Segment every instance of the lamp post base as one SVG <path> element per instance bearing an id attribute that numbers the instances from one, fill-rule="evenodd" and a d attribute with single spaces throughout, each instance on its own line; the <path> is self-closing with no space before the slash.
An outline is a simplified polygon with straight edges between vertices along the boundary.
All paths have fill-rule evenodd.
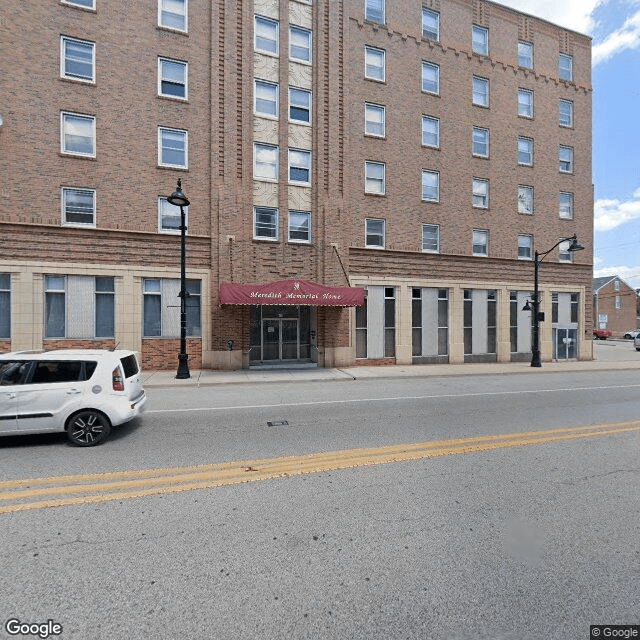
<path id="1" fill-rule="evenodd" d="M 177 373 L 175 377 L 177 379 L 187 379 L 191 377 L 188 366 L 188 355 L 185 353 L 179 353 L 179 363 Z"/>
<path id="2" fill-rule="evenodd" d="M 542 365 L 539 352 L 537 353 L 534 352 L 532 356 L 530 367 L 541 367 Z"/>

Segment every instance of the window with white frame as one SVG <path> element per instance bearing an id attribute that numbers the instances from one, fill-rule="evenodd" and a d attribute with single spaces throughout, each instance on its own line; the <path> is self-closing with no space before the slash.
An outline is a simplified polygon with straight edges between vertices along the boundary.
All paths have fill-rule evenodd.
<path id="1" fill-rule="evenodd" d="M 366 219 L 365 224 L 365 246 L 371 248 L 385 248 L 385 220 L 381 219 Z"/>
<path id="2" fill-rule="evenodd" d="M 571 101 L 561 99 L 559 102 L 559 122 L 560 126 L 567 127 L 573 127 L 573 102 Z"/>
<path id="3" fill-rule="evenodd" d="M 472 153 L 474 156 L 485 157 L 485 158 L 489 157 L 489 130 L 487 129 L 477 127 L 473 127 L 472 138 Z"/>
<path id="4" fill-rule="evenodd" d="M 254 85 L 254 113 L 261 116 L 278 118 L 278 84 L 268 82 L 261 80 L 255 80 Z"/>
<path id="5" fill-rule="evenodd" d="M 521 185 L 518 188 L 518 213 L 530 215 L 533 214 L 534 208 L 534 187 Z"/>
<path id="6" fill-rule="evenodd" d="M 560 192 L 559 197 L 559 217 L 562 219 L 573 219 L 573 202 L 574 200 L 573 193 L 565 192 Z"/>
<path id="7" fill-rule="evenodd" d="M 259 239 L 277 240 L 279 236 L 279 213 L 277 208 L 263 207 L 254 207 L 254 238 Z"/>
<path id="8" fill-rule="evenodd" d="M 289 53 L 290 59 L 298 62 L 311 63 L 312 59 L 312 32 L 309 30 L 298 26 L 290 25 L 289 44 L 290 49 Z"/>
<path id="9" fill-rule="evenodd" d="M 61 112 L 61 153 L 90 157 L 95 157 L 96 153 L 96 119 L 92 116 L 66 112 Z"/>
<path id="10" fill-rule="evenodd" d="M 473 76 L 472 85 L 472 103 L 477 106 L 488 107 L 489 105 L 489 80 L 481 77 Z"/>
<path id="11" fill-rule="evenodd" d="M 7 273 L 0 273 L 0 339 L 7 340 L 11 339 L 11 275 Z"/>
<path id="12" fill-rule="evenodd" d="M 159 57 L 158 60 L 158 94 L 163 97 L 167 97 L 184 99 L 188 98 L 187 86 L 188 70 L 187 62 L 172 59 Z"/>
<path id="13" fill-rule="evenodd" d="M 261 143 L 254 143 L 254 179 L 258 180 L 276 182 L 279 176 L 278 165 L 278 146 Z"/>
<path id="14" fill-rule="evenodd" d="M 422 201 L 437 202 L 439 201 L 439 172 L 428 170 L 422 170 Z"/>
<path id="15" fill-rule="evenodd" d="M 423 7 L 422 12 L 422 37 L 428 39 L 435 41 L 439 41 L 440 29 L 440 14 L 437 12 Z"/>
<path id="16" fill-rule="evenodd" d="M 95 45 L 93 42 L 74 39 L 63 36 L 61 38 L 61 76 L 68 79 L 91 83 L 95 82 Z"/>
<path id="17" fill-rule="evenodd" d="M 279 50 L 278 43 L 278 39 L 279 25 L 278 21 L 261 16 L 255 15 L 255 32 L 254 47 L 256 51 L 272 55 L 278 55 Z"/>
<path id="18" fill-rule="evenodd" d="M 384 24 L 385 20 L 385 0 L 364 0 L 365 6 L 365 19 L 376 23 Z"/>
<path id="19" fill-rule="evenodd" d="M 384 50 L 365 45 L 365 77 L 369 79 L 381 82 L 385 82 L 386 72 L 386 68 L 385 59 L 386 55 Z"/>
<path id="20" fill-rule="evenodd" d="M 61 190 L 62 214 L 62 223 L 65 225 L 95 226 L 96 202 L 96 191 L 92 189 L 68 188 L 66 187 Z"/>
<path id="21" fill-rule="evenodd" d="M 472 199 L 473 207 L 487 209 L 489 206 L 489 181 L 485 179 L 473 178 L 472 185 L 473 194 Z"/>
<path id="22" fill-rule="evenodd" d="M 188 164 L 188 135 L 187 131 L 162 127 L 158 127 L 158 165 L 179 168 L 187 168 Z"/>
<path id="23" fill-rule="evenodd" d="M 534 91 L 523 89 L 518 89 L 518 115 L 527 118 L 533 118 L 534 112 Z"/>
<path id="24" fill-rule="evenodd" d="M 622 309 L 623 304 L 622 301 L 622 296 L 618 295 L 615 295 L 615 309 L 618 310 Z"/>
<path id="25" fill-rule="evenodd" d="M 169 233 L 180 233 L 181 217 L 180 207 L 169 203 L 166 197 L 158 197 L 158 228 L 160 232 Z M 183 207 L 185 215 L 185 226 L 188 226 L 188 215 L 189 207 Z"/>
<path id="26" fill-rule="evenodd" d="M 45 302 L 44 338 L 62 338 L 66 337 L 66 276 L 45 275 L 44 280 Z"/>
<path id="27" fill-rule="evenodd" d="M 534 67 L 533 63 L 534 47 L 532 43 L 520 41 L 518 43 L 518 63 L 520 67 L 531 69 Z"/>
<path id="28" fill-rule="evenodd" d="M 365 193 L 377 195 L 384 195 L 386 187 L 385 182 L 385 164 L 377 162 L 367 161 L 365 163 Z"/>
<path id="29" fill-rule="evenodd" d="M 290 87 L 289 92 L 289 121 L 301 124 L 310 124 L 311 120 L 311 111 L 312 93 L 306 90 Z"/>
<path id="30" fill-rule="evenodd" d="M 365 103 L 365 134 L 378 137 L 385 137 L 385 107 L 383 106 L 369 103 Z"/>
<path id="31" fill-rule="evenodd" d="M 439 148 L 440 144 L 440 119 L 429 116 L 422 116 L 422 145 L 428 147 Z"/>
<path id="32" fill-rule="evenodd" d="M 439 95 L 439 90 L 440 86 L 439 81 L 439 65 L 424 61 L 422 63 L 422 91 L 428 93 Z"/>
<path id="33" fill-rule="evenodd" d="M 561 80 L 569 81 L 573 81 L 573 56 L 566 54 L 559 54 L 559 59 L 558 68 L 559 76 Z"/>
<path id="34" fill-rule="evenodd" d="M 533 139 L 520 137 L 518 139 L 518 165 L 533 166 Z"/>
<path id="35" fill-rule="evenodd" d="M 482 230 L 474 229 L 472 239 L 472 252 L 474 256 L 488 256 L 488 252 L 489 232 L 486 230 Z"/>
<path id="36" fill-rule="evenodd" d="M 560 172 L 567 173 L 573 173 L 574 168 L 573 161 L 573 148 L 568 146 L 562 146 L 562 144 L 559 148 L 559 168 Z"/>
<path id="37" fill-rule="evenodd" d="M 559 261 L 562 262 L 569 262 L 567 263 L 573 262 L 573 252 L 568 250 L 571 244 L 571 240 L 567 240 L 560 243 L 558 247 L 559 251 Z"/>
<path id="38" fill-rule="evenodd" d="M 180 296 L 180 280 L 167 278 L 159 279 L 144 278 L 143 283 L 143 337 L 156 337 L 173 338 L 180 335 L 180 305 L 175 302 Z M 187 296 L 185 300 L 186 314 L 186 336 L 191 337 L 198 337 L 202 336 L 201 315 L 201 282 L 196 280 L 187 280 L 185 284 Z"/>
<path id="39" fill-rule="evenodd" d="M 307 211 L 289 211 L 288 230 L 288 238 L 290 242 L 309 243 L 311 242 L 311 212 Z"/>
<path id="40" fill-rule="evenodd" d="M 292 183 L 302 185 L 310 185 L 311 175 L 311 151 L 294 149 L 289 149 L 288 155 L 289 177 L 289 182 Z"/>
<path id="41" fill-rule="evenodd" d="M 62 0 L 64 4 L 69 4 L 67 5 L 75 6 L 88 9 L 95 9 L 95 0 Z"/>
<path id="42" fill-rule="evenodd" d="M 184 32 L 187 31 L 188 0 L 159 0 L 158 5 L 158 16 L 159 26 Z"/>
<path id="43" fill-rule="evenodd" d="M 115 281 L 114 277 L 104 277 L 95 277 L 95 305 L 94 334 L 96 338 L 111 338 L 115 337 Z"/>
<path id="44" fill-rule="evenodd" d="M 475 25 L 472 26 L 472 48 L 473 52 L 479 55 L 487 56 L 489 52 L 489 29 Z"/>
<path id="45" fill-rule="evenodd" d="M 439 225 L 431 224 L 422 224 L 422 252 L 438 253 L 440 249 L 440 242 Z"/>
<path id="46" fill-rule="evenodd" d="M 524 234 L 522 235 L 518 235 L 518 259 L 523 260 L 532 260 L 533 250 L 533 236 Z"/>

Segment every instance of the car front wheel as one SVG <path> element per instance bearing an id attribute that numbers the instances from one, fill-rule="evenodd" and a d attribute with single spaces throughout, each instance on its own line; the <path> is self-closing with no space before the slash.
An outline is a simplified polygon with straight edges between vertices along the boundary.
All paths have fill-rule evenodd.
<path id="1" fill-rule="evenodd" d="M 111 428 L 110 422 L 105 415 L 96 410 L 86 409 L 78 412 L 70 417 L 67 423 L 67 436 L 72 443 L 78 446 L 94 446 L 104 441 L 109 435 Z"/>

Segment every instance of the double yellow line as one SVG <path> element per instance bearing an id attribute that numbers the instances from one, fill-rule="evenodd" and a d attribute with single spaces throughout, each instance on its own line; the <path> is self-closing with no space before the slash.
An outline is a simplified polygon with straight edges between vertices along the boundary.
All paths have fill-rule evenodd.
<path id="1" fill-rule="evenodd" d="M 628 421 L 619 423 L 509 434 L 493 435 L 349 450 L 185 467 L 136 470 L 84 475 L 73 475 L 0 482 L 0 514 L 63 506 L 89 504 L 201 489 L 206 489 L 249 482 L 350 468 L 478 452 L 529 445 L 573 440 L 640 431 L 640 421 Z"/>

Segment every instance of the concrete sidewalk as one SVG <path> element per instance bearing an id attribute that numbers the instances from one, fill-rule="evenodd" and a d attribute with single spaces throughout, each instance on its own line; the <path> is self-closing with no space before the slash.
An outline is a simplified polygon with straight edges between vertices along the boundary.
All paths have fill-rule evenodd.
<path id="1" fill-rule="evenodd" d="M 275 382 L 344 381 L 368 379 L 387 379 L 413 377 L 434 377 L 466 375 L 492 375 L 542 372 L 555 373 L 582 371 L 631 370 L 640 371 L 640 352 L 636 352 L 631 341 L 608 341 L 595 343 L 596 360 L 587 361 L 542 362 L 542 368 L 532 368 L 528 362 L 486 363 L 420 365 L 358 366 L 345 368 L 283 369 L 258 370 L 246 369 L 233 371 L 203 370 L 191 371 L 191 378 L 178 381 L 175 377 L 176 370 L 143 372 L 143 384 L 148 388 L 198 387 L 218 385 Z"/>

